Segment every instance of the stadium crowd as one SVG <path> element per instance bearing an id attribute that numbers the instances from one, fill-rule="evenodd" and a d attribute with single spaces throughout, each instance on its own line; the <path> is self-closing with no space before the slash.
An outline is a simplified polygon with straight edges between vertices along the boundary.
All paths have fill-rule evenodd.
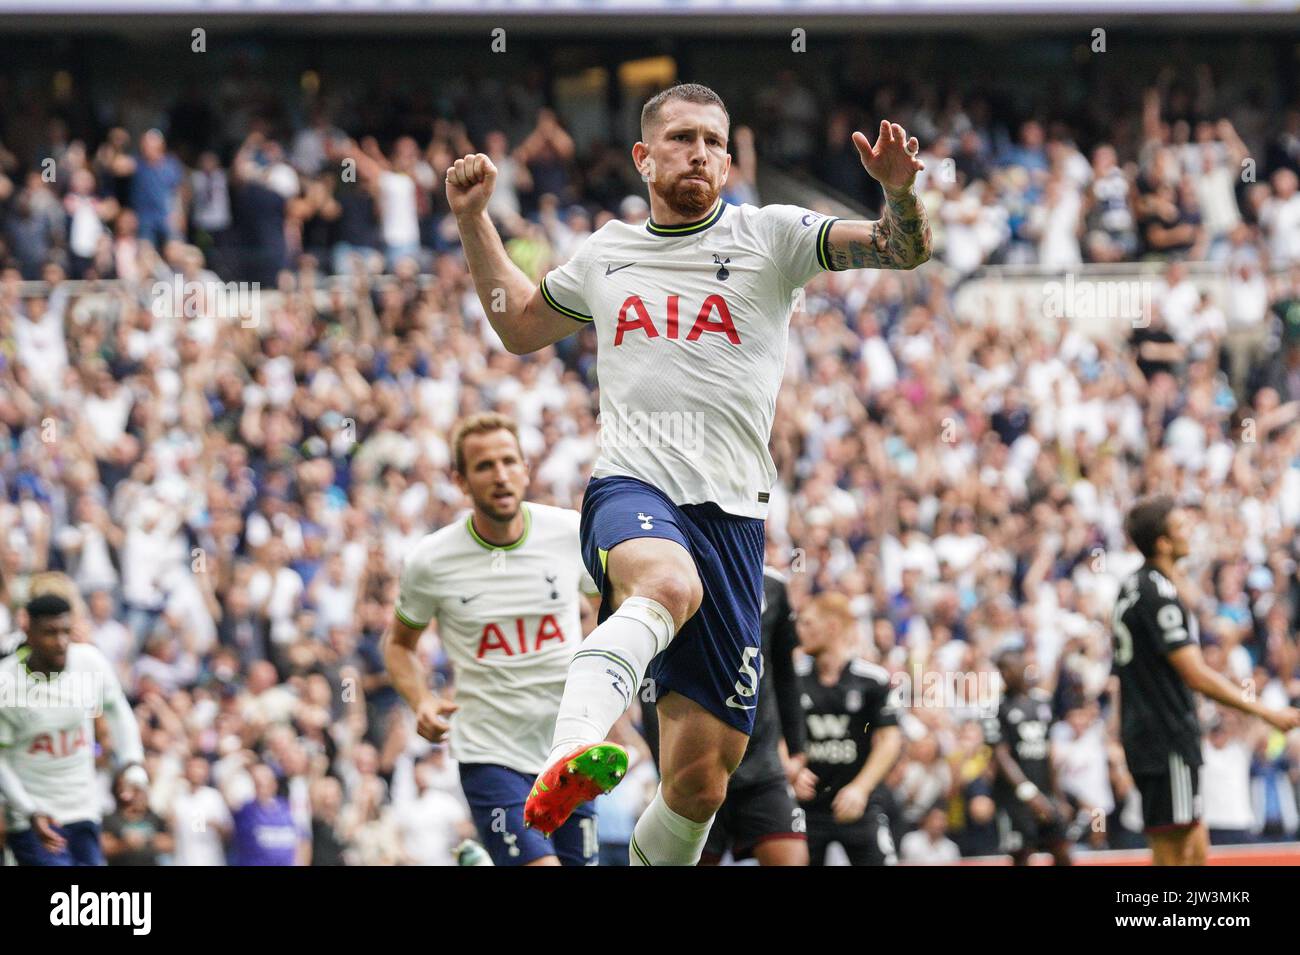
<path id="1" fill-rule="evenodd" d="M 96 643 L 117 668 L 143 729 L 150 788 L 104 777 L 105 849 L 112 863 L 443 864 L 473 830 L 448 753 L 418 737 L 384 670 L 380 647 L 404 553 L 465 506 L 450 477 L 449 432 L 461 415 L 497 409 L 518 419 L 536 501 L 576 507 L 599 442 L 591 331 L 530 357 L 511 356 L 495 337 L 471 288 L 441 187 L 453 157 L 483 150 L 501 170 L 492 207 L 515 261 L 537 279 L 610 218 L 645 219 L 644 189 L 623 152 L 599 143 L 582 154 L 534 80 L 508 86 L 474 112 L 441 114 L 430 98 L 275 109 L 245 88 L 192 89 L 162 112 L 125 99 L 103 135 L 83 135 L 52 110 L 6 126 L 0 139 L 0 632 L 6 653 L 20 640 L 18 608 L 59 570 L 84 598 L 76 638 Z M 795 606 L 821 590 L 846 594 L 860 622 L 860 653 L 896 675 L 904 701 L 905 754 L 889 777 L 903 861 L 997 853 L 988 754 L 979 728 L 993 648 L 1019 636 L 1054 709 L 1052 739 L 1080 850 L 1142 845 L 1114 719 L 1108 617 L 1119 579 L 1139 562 L 1122 537 L 1122 514 L 1140 493 L 1169 490 L 1197 507 L 1200 522 L 1189 566 L 1207 659 L 1275 704 L 1300 695 L 1300 425 L 1300 103 L 1251 117 L 1220 111 L 1208 68 L 1189 93 L 1161 77 L 1134 114 L 1115 114 L 1113 139 L 1082 149 L 1052 116 L 996 117 L 985 99 L 880 91 L 873 101 L 920 138 L 928 167 L 920 184 L 944 268 L 821 275 L 796 313 L 771 445 L 780 476 L 768 523 L 769 563 L 787 573 Z M 1167 261 L 1151 322 L 1126 340 L 1086 340 L 1061 319 L 980 326 L 955 319 L 952 290 L 987 264 L 1037 262 L 1063 269 L 1151 257 Z M 1209 708 L 1203 794 L 1215 839 L 1294 838 L 1300 828 L 1300 741 Z M 809 168 L 839 193 L 871 200 L 848 135 L 866 113 L 820 109 L 794 74 L 778 76 L 747 127 L 735 127 L 729 201 L 758 201 L 757 156 Z M 646 759 L 604 806 L 604 836 L 613 844 L 652 790 Z M 1230 275 L 1226 301 L 1203 292 L 1181 262 L 1222 262 Z M 221 297 L 228 280 L 261 283 L 253 304 Z M 424 646 L 439 681 L 455 692 L 435 635 Z"/>

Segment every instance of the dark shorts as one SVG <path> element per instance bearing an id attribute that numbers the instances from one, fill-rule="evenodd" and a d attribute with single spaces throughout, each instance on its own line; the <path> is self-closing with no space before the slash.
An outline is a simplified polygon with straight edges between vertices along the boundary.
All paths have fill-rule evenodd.
<path id="1" fill-rule="evenodd" d="M 1178 754 L 1170 753 L 1166 770 L 1157 773 L 1133 772 L 1133 778 L 1141 798 L 1145 832 L 1171 831 L 1193 827 L 1203 814 L 1199 790 L 1199 767 L 1190 765 Z"/>
<path id="2" fill-rule="evenodd" d="M 1048 822 L 1041 821 L 1029 805 L 1013 796 L 998 805 L 997 820 L 1000 849 L 1003 853 L 1013 854 L 1025 851 L 1050 851 L 1053 846 L 1066 839 L 1065 823 L 1058 817 Z"/>
<path id="3" fill-rule="evenodd" d="M 729 848 L 737 861 L 752 856 L 755 845 L 771 839 L 807 839 L 804 812 L 796 803 L 785 779 L 775 779 L 769 782 L 737 789 L 730 789 L 712 824 L 703 853 L 709 860 L 720 860 Z"/>
<path id="4" fill-rule="evenodd" d="M 700 608 L 650 666 L 647 676 L 653 681 L 651 695 L 655 699 L 669 691 L 681 693 L 723 721 L 748 735 L 753 728 L 760 669 L 760 625 L 765 539 L 764 521 L 728 514 L 713 503 L 677 505 L 650 484 L 628 477 L 605 477 L 588 482 L 581 513 L 581 541 L 584 564 L 605 597 L 611 590 L 604 571 L 607 552 L 625 540 L 650 537 L 676 541 L 692 555 L 704 591 Z M 609 616 L 607 599 L 601 603 L 600 621 Z"/>
<path id="5" fill-rule="evenodd" d="M 106 864 L 101 849 L 99 824 L 91 821 L 78 821 L 54 827 L 65 839 L 66 845 L 62 852 L 56 854 L 46 851 L 34 829 L 8 833 L 7 842 L 19 866 L 102 866 Z"/>
<path id="6" fill-rule="evenodd" d="M 524 803 L 534 783 L 534 778 L 507 767 L 488 764 L 461 764 L 459 769 L 462 786 L 482 842 L 496 866 L 520 866 L 546 856 L 555 855 L 563 865 L 596 865 L 599 851 L 595 808 L 591 802 L 579 806 L 564 824 L 549 838 L 523 824 Z"/>
<path id="7" fill-rule="evenodd" d="M 831 843 L 840 843 L 853 866 L 877 866 L 894 865 L 898 862 L 886 802 L 874 799 L 868 803 L 862 818 L 851 824 L 838 824 L 829 809 L 817 810 L 809 809 L 806 816 L 810 866 L 824 866 L 827 849 Z"/>

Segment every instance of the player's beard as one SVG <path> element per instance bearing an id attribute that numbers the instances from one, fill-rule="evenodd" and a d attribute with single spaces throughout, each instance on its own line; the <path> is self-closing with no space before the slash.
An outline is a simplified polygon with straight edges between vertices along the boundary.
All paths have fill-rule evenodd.
<path id="1" fill-rule="evenodd" d="M 493 520 L 504 524 L 512 520 L 519 513 L 521 497 L 516 494 L 503 504 L 499 504 L 493 496 L 489 494 L 476 502 L 481 510 Z"/>
<path id="2" fill-rule="evenodd" d="M 668 182 L 653 180 L 650 184 L 655 193 L 664 201 L 675 214 L 693 219 L 701 218 L 714 206 L 721 190 L 711 180 L 708 186 L 696 180 L 688 180 L 689 172 Z"/>

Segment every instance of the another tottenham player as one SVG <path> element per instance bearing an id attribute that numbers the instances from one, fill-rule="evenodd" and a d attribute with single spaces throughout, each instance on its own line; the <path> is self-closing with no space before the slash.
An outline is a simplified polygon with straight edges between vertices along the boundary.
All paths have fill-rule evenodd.
<path id="1" fill-rule="evenodd" d="M 1209 834 L 1200 819 L 1199 770 L 1201 763 L 1201 732 L 1192 691 L 1259 717 L 1285 732 L 1300 725 L 1300 710 L 1290 707 L 1275 710 L 1261 705 L 1249 693 L 1206 665 L 1200 650 L 1197 617 L 1187 609 L 1190 586 L 1175 564 L 1187 555 L 1192 515 L 1167 495 L 1141 500 L 1128 514 L 1125 531 L 1146 562 L 1124 581 L 1112 615 L 1113 667 L 1120 681 L 1121 737 L 1129 769 L 1141 796 L 1145 829 L 1155 865 L 1199 865 L 1205 863 Z"/>
<path id="2" fill-rule="evenodd" d="M 594 808 L 586 805 L 549 838 L 524 826 L 523 805 L 537 774 L 544 767 L 570 660 L 581 642 L 581 600 L 596 591 L 579 558 L 578 512 L 524 501 L 529 475 L 513 420 L 487 412 L 465 419 L 455 428 L 452 441 L 456 483 L 473 503 L 470 515 L 423 538 L 405 560 L 394 618 L 385 646 L 385 660 L 397 689 L 416 713 L 419 734 L 437 743 L 450 733 L 450 748 L 481 837 L 495 865 L 593 865 L 598 853 Z M 433 695 L 415 648 L 427 625 L 435 619 L 442 646 L 454 667 L 457 690 L 454 703 Z"/>
<path id="3" fill-rule="evenodd" d="M 793 206 L 728 206 L 719 199 L 730 169 L 728 112 L 716 92 L 689 83 L 665 90 L 645 104 L 632 160 L 649 186 L 651 218 L 640 226 L 612 220 L 586 240 L 568 263 L 546 275 L 539 288 L 511 261 L 485 209 L 498 173 L 483 153 L 459 158 L 447 172 L 447 195 L 484 311 L 507 348 L 521 354 L 544 348 L 590 323 L 596 328 L 603 445 L 582 505 L 583 560 L 604 594 L 601 621 L 571 665 L 547 767 L 528 802 L 528 821 L 545 832 L 557 828 L 576 806 L 613 786 L 627 761 L 620 747 L 604 742 L 649 668 L 659 690 L 662 784 L 630 841 L 634 865 L 695 865 L 714 816 L 725 797 L 728 777 L 741 760 L 754 719 L 766 509 L 776 474 L 767 446 L 784 365 L 788 327 L 796 290 L 822 271 L 855 268 L 913 268 L 930 257 L 929 227 L 913 188 L 918 144 L 897 125 L 882 122 L 875 146 L 860 132 L 853 137 L 866 170 L 884 186 L 887 207 L 880 221 L 842 221 Z M 606 673 L 612 662 L 622 673 L 615 681 Z"/>
<path id="4" fill-rule="evenodd" d="M 810 865 L 823 866 L 829 843 L 839 842 L 853 865 L 884 865 L 897 863 L 890 818 L 895 809 L 889 788 L 882 783 L 902 752 L 902 737 L 887 671 L 857 656 L 855 644 L 855 619 L 844 595 L 827 592 L 816 596 L 799 615 L 798 636 L 804 655 L 795 662 L 806 728 L 806 772 L 795 784 L 806 813 Z"/>
<path id="5" fill-rule="evenodd" d="M 147 785 L 139 727 L 111 664 L 93 644 L 71 642 L 74 610 L 68 600 L 54 593 L 43 593 L 26 603 L 26 639 L 16 653 L 0 661 L 0 791 L 7 801 L 8 845 L 20 865 L 101 865 L 99 793 L 95 781 L 95 718 L 101 711 L 108 721 L 114 755 L 136 785 Z"/>
<path id="6" fill-rule="evenodd" d="M 1028 685 L 1022 640 L 1010 639 L 998 647 L 995 658 L 1005 692 L 997 713 L 984 719 L 985 742 L 993 749 L 994 795 L 1003 850 L 1012 856 L 1015 865 L 1026 865 L 1032 852 L 1041 849 L 1052 853 L 1056 865 L 1071 865 L 1066 832 L 1067 804 L 1058 787 L 1051 749 L 1051 707 L 1048 695 Z"/>
<path id="7" fill-rule="evenodd" d="M 729 850 L 735 859 L 755 858 L 762 866 L 806 866 L 808 862 L 805 814 L 795 801 L 785 769 L 786 762 L 803 767 L 804 729 L 793 657 L 799 641 L 784 575 L 765 567 L 762 613 L 762 650 L 758 678 L 760 686 L 753 730 L 743 759 L 729 780 L 727 795 L 711 826 L 700 864 L 717 865 Z M 654 706 L 645 706 L 643 732 L 658 761 L 658 722 Z M 653 682 L 646 680 L 642 700 L 652 703 Z M 780 749 L 785 742 L 785 760 Z"/>

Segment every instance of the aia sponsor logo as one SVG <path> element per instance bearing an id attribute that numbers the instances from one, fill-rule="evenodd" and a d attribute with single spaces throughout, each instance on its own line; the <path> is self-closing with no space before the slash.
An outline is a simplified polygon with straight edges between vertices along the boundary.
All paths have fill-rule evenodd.
<path id="1" fill-rule="evenodd" d="M 565 636 L 554 615 L 547 614 L 538 618 L 537 625 L 531 634 L 527 630 L 524 617 L 514 619 L 513 634 L 507 636 L 510 626 L 496 622 L 487 623 L 483 628 L 476 656 L 477 660 L 489 655 L 510 657 L 539 652 L 548 641 L 564 642 Z"/>
<path id="2" fill-rule="evenodd" d="M 69 757 L 89 746 L 84 724 L 72 729 L 61 729 L 54 733 L 40 733 L 33 738 L 27 749 L 28 756 L 43 753 L 54 758 Z"/>
<path id="3" fill-rule="evenodd" d="M 639 295 L 629 295 L 619 310 L 614 346 L 621 345 L 626 335 L 641 333 L 647 338 L 659 338 L 663 328 L 663 337 L 672 340 L 698 341 L 705 333 L 723 334 L 732 345 L 741 345 L 741 339 L 736 329 L 726 300 L 720 294 L 712 294 L 706 297 L 696 313 L 692 324 L 684 336 L 680 335 L 680 315 L 690 315 L 690 305 L 683 312 L 679 295 L 668 295 L 664 316 L 658 324 Z"/>

